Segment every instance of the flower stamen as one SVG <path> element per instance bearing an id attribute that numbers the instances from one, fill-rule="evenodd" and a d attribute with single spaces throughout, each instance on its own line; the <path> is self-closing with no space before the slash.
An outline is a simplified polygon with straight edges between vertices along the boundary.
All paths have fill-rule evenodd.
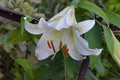
<path id="1" fill-rule="evenodd" d="M 56 51 L 52 40 L 50 41 L 51 45 L 52 48 L 54 53 L 56 53 Z"/>
<path id="2" fill-rule="evenodd" d="M 49 41 L 47 41 L 48 47 L 51 49 L 52 48 Z"/>
<path id="3" fill-rule="evenodd" d="M 69 50 L 67 47 L 67 45 L 64 45 L 63 51 L 64 53 L 63 54 L 65 58 L 66 58 L 68 54 L 68 50 Z"/>
<path id="4" fill-rule="evenodd" d="M 62 41 L 60 41 L 59 49 L 63 48 L 62 47 Z"/>

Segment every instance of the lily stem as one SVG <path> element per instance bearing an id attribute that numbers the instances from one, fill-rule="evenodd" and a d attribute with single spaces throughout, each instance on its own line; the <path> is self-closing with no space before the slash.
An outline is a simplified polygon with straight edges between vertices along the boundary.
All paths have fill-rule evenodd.
<path id="1" fill-rule="evenodd" d="M 84 80 L 85 75 L 87 71 L 89 63 L 89 57 L 87 56 L 85 60 L 84 59 L 80 68 L 80 69 L 77 80 Z"/>

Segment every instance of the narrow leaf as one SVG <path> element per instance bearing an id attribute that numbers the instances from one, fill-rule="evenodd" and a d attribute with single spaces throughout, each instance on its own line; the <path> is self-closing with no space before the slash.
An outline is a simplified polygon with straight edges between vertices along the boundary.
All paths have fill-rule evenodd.
<path id="1" fill-rule="evenodd" d="M 108 17 L 107 16 L 102 9 L 97 6 L 93 3 L 88 1 L 80 1 L 78 4 L 78 6 L 87 10 L 94 13 L 103 18 L 106 23 L 108 24 Z"/>
<path id="2" fill-rule="evenodd" d="M 117 63 L 120 68 L 120 43 L 113 34 L 111 30 L 112 38 L 113 36 L 114 46 L 114 52 L 115 53 L 111 54 L 113 58 Z"/>
<path id="3" fill-rule="evenodd" d="M 114 44 L 111 32 L 109 27 L 103 25 L 104 34 L 107 45 L 108 49 L 110 52 L 111 53 L 115 52 L 114 51 Z"/>
<path id="4" fill-rule="evenodd" d="M 103 28 L 105 33 L 105 37 L 107 45 L 108 48 L 111 54 L 111 55 L 118 65 L 120 68 L 120 44 L 118 40 L 116 38 L 112 32 L 109 27 L 105 27 L 105 25 Z"/>
<path id="5" fill-rule="evenodd" d="M 107 10 L 105 11 L 108 17 L 110 23 L 114 24 L 115 25 L 119 28 L 120 28 L 120 15 L 117 14 L 113 12 Z"/>

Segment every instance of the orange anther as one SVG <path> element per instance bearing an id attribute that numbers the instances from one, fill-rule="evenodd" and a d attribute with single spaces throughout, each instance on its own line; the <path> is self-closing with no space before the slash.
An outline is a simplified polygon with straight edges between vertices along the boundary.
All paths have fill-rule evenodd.
<path id="1" fill-rule="evenodd" d="M 47 41 L 48 47 L 51 49 L 52 48 L 49 42 L 50 41 Z"/>
<path id="2" fill-rule="evenodd" d="M 59 49 L 63 48 L 62 47 L 62 41 L 60 41 Z"/>
<path id="3" fill-rule="evenodd" d="M 68 53 L 68 50 L 67 45 L 64 45 L 63 52 L 64 50 L 64 55 L 63 53 L 64 57 L 67 57 Z"/>
<path id="4" fill-rule="evenodd" d="M 50 41 L 51 43 L 51 45 L 54 53 L 56 53 L 54 45 L 52 40 Z"/>

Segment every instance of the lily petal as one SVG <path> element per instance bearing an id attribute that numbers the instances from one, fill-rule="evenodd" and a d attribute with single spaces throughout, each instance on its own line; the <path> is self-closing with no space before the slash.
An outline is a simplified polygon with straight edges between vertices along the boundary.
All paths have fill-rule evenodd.
<path id="1" fill-rule="evenodd" d="M 49 30 L 53 29 L 53 28 L 48 26 L 48 22 L 43 18 L 41 18 L 39 22 L 39 26 L 40 30 L 41 33 L 45 33 Z"/>
<path id="2" fill-rule="evenodd" d="M 95 20 L 87 20 L 80 22 L 72 26 L 78 30 L 79 34 L 80 35 L 87 32 L 92 28 L 93 28 L 93 27 L 95 24 Z"/>
<path id="3" fill-rule="evenodd" d="M 47 24 L 49 25 L 47 26 L 53 27 L 57 30 L 59 31 L 64 28 L 69 28 L 70 27 L 66 22 L 66 18 L 68 17 L 64 16 L 66 17 L 58 17 L 55 21 L 55 19 Z"/>
<path id="4" fill-rule="evenodd" d="M 49 20 L 50 22 L 57 19 L 59 17 L 61 17 L 65 15 L 70 11 L 74 11 L 74 6 L 69 6 L 67 7 L 57 14 Z"/>
<path id="5" fill-rule="evenodd" d="M 36 53 L 36 56 L 38 57 L 39 60 L 45 59 L 45 58 L 49 57 L 50 55 L 56 54 L 59 50 L 60 37 L 61 37 L 61 35 L 60 32 L 56 31 L 56 30 L 52 30 L 52 29 L 42 35 L 37 45 L 36 52 L 35 53 Z M 47 42 L 49 41 L 49 43 L 51 43 L 52 40 L 53 46 L 54 46 L 54 50 L 53 50 L 53 48 L 50 48 Z M 52 47 L 52 45 L 50 44 L 50 46 Z M 55 51 L 54 51 L 55 50 Z"/>
<path id="6" fill-rule="evenodd" d="M 39 26 L 39 24 L 33 24 L 27 21 L 27 17 L 24 17 L 25 23 L 25 28 L 29 33 L 34 34 L 41 34 Z"/>
<path id="7" fill-rule="evenodd" d="M 60 30 L 64 28 L 67 28 L 72 27 L 70 26 L 76 24 L 76 22 L 74 14 L 74 7 L 72 6 L 70 6 L 66 8 L 59 13 L 57 14 L 47 22 L 50 23 L 48 25 L 52 27 L 53 25 L 55 29 L 59 31 Z"/>
<path id="8" fill-rule="evenodd" d="M 51 32 L 46 33 L 48 34 L 43 34 L 41 37 L 41 38 L 37 44 L 37 47 L 35 53 L 36 57 L 40 60 L 42 60 L 48 58 L 49 56 L 54 54 L 52 50 L 53 49 L 50 49 L 47 43 L 48 39 L 49 40 L 51 33 L 50 35 Z"/>
<path id="9" fill-rule="evenodd" d="M 49 26 L 48 28 L 48 23 L 46 22 L 44 18 L 41 18 L 37 24 L 33 24 L 27 21 L 27 17 L 24 17 L 25 21 L 25 28 L 29 33 L 33 34 L 37 34 L 46 33 L 44 32 L 49 31 L 47 30 L 51 28 Z"/>
<path id="10" fill-rule="evenodd" d="M 66 32 L 66 36 L 65 34 L 66 38 L 64 38 L 63 42 L 64 40 L 67 45 L 69 55 L 75 60 L 82 60 L 87 58 L 85 57 L 84 57 L 80 54 L 79 53 L 77 49 L 76 50 L 74 40 L 74 36 L 71 30 L 70 32 Z M 71 36 L 71 37 L 70 38 L 70 36 Z"/>
<path id="11" fill-rule="evenodd" d="M 82 56 L 86 55 L 84 56 L 89 55 L 95 55 L 95 56 L 99 55 L 102 51 L 102 49 L 90 49 L 88 45 L 88 42 L 86 40 L 79 36 L 79 33 L 76 31 L 74 31 L 75 43 L 76 49 L 78 50 L 79 54 L 84 55 Z"/>

